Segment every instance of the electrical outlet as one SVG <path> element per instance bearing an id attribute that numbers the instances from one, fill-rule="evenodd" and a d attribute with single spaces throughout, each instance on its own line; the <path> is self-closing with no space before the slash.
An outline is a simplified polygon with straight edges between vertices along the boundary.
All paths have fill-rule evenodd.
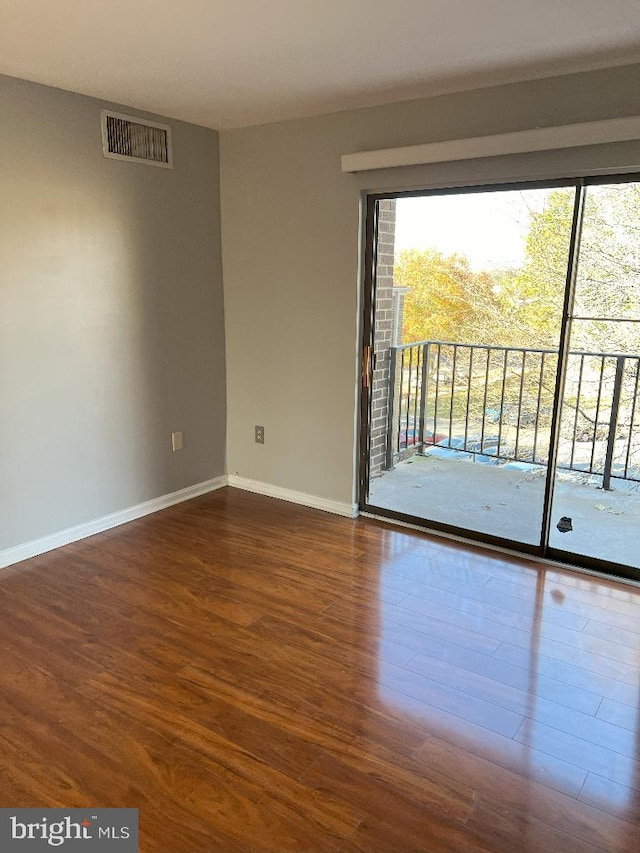
<path id="1" fill-rule="evenodd" d="M 171 440 L 172 438 L 172 448 L 173 452 L 179 451 L 183 449 L 184 445 L 183 438 L 183 432 L 181 431 L 172 432 Z"/>
<path id="2" fill-rule="evenodd" d="M 255 428 L 255 442 L 259 444 L 265 444 L 265 435 L 264 426 L 260 426 L 256 425 Z"/>

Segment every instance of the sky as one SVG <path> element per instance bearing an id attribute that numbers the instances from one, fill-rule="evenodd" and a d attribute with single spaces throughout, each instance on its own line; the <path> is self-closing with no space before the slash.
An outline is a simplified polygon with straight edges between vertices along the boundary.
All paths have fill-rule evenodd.
<path id="1" fill-rule="evenodd" d="M 446 255 L 455 253 L 465 255 L 474 271 L 519 266 L 524 260 L 525 242 L 529 224 L 529 214 L 531 210 L 539 211 L 543 208 L 545 199 L 551 189 L 536 189 L 426 196 L 397 199 L 396 253 L 407 248 L 434 248 Z"/>

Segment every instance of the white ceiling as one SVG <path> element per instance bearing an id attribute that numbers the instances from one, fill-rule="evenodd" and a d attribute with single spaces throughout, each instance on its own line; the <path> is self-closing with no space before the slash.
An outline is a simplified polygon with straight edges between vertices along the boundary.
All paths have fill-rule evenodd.
<path id="1" fill-rule="evenodd" d="M 0 72 L 109 100 L 214 128 L 227 128 L 402 100 L 449 91 L 640 61 L 640 0 L 318 0 L 178 0 L 0 0 Z"/>

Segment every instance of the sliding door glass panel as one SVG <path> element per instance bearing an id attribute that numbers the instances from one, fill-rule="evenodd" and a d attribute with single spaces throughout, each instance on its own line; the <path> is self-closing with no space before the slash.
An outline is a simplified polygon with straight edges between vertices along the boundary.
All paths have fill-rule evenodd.
<path id="1" fill-rule="evenodd" d="M 587 187 L 571 327 L 569 353 L 561 409 L 560 438 L 551 517 L 550 546 L 568 553 L 638 568 L 640 564 L 640 312 L 640 183 L 615 184 Z"/>
<path id="2" fill-rule="evenodd" d="M 557 187 L 424 195 L 379 200 L 378 217 L 374 325 L 374 354 L 371 401 L 368 505 L 443 526 L 540 547 L 545 484 L 575 188 Z"/>

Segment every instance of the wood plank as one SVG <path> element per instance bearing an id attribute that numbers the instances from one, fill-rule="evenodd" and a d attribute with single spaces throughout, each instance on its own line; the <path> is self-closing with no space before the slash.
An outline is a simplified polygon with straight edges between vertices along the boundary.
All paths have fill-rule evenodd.
<path id="1" fill-rule="evenodd" d="M 110 674 L 88 684 L 84 692 L 95 701 L 124 717 L 138 717 L 142 709 L 146 709 L 146 717 L 156 732 L 180 745 L 191 757 L 187 767 L 192 766 L 192 775 L 198 782 L 197 789 L 191 794 L 204 805 L 208 819 L 215 827 L 222 818 L 221 829 L 242 846 L 247 840 L 244 834 L 247 822 L 257 831 L 256 826 L 271 825 L 274 838 L 256 840 L 257 849 L 276 850 L 291 843 L 290 832 L 291 817 L 272 803 L 263 810 L 257 807 L 267 791 L 278 791 L 282 800 L 304 798 L 304 787 L 280 767 L 281 761 L 272 762 L 235 741 L 227 740 L 228 731 L 221 731 L 207 722 L 201 705 L 196 705 L 196 712 L 182 699 L 179 705 L 165 701 L 161 703 L 142 683 L 134 689 L 129 678 L 126 687 Z M 348 809 L 337 815 L 333 802 L 317 797 L 307 803 L 307 817 L 319 825 L 318 842 L 321 849 L 334 849 L 341 838 L 360 821 L 359 815 Z M 173 686 L 172 691 L 185 695 L 185 687 Z M 242 830 L 235 826 L 235 819 L 244 821 Z M 273 758 L 278 749 L 274 749 L 268 757 Z M 326 845 L 325 832 L 331 837 Z M 215 709 L 211 712 L 215 721 Z"/>
<path id="2" fill-rule="evenodd" d="M 410 755 L 424 740 L 424 731 L 381 713 L 369 712 L 364 719 L 353 703 L 345 699 L 329 698 L 320 706 L 317 702 L 287 706 L 286 700 L 279 696 L 276 701 L 264 696 L 247 698 L 251 707 L 265 719 L 289 733 L 298 735 L 336 757 L 348 766 L 364 772 L 375 773 L 377 778 L 418 802 L 424 803 L 442 814 L 454 815 L 461 820 L 467 814 L 473 799 L 473 791 L 462 782 L 454 782 L 442 773 L 427 779 Z M 190 667 L 181 675 L 190 686 L 200 690 L 204 696 L 216 688 L 217 680 L 214 676 L 196 667 Z M 374 758 L 371 754 L 374 744 L 377 748 L 377 754 Z M 354 724 L 358 727 L 354 734 Z"/>
<path id="3" fill-rule="evenodd" d="M 605 697 L 603 700 L 597 713 L 598 717 L 615 725 L 620 726 L 636 734 L 640 729 L 640 697 L 637 705 L 634 706 L 621 703 Z"/>
<path id="4" fill-rule="evenodd" d="M 545 641 L 545 646 L 549 646 L 549 641 L 567 646 L 599 656 L 628 664 L 636 668 L 640 668 L 640 650 L 618 641 L 612 635 L 604 638 L 595 637 L 583 631 L 578 631 L 532 619 L 524 616 L 519 622 L 510 642 L 516 645 L 528 645 L 527 638 L 533 636 Z"/>
<path id="5" fill-rule="evenodd" d="M 410 605 L 411 599 L 416 599 L 418 603 L 427 602 L 432 606 L 440 607 L 446 612 L 450 609 L 483 620 L 489 620 L 512 627 L 518 623 L 519 615 L 508 609 L 503 608 L 487 602 L 480 602 L 465 594 L 458 585 L 457 592 L 428 585 L 428 575 L 422 582 L 413 582 L 404 599 L 400 602 L 395 602 L 408 609 L 413 609 Z"/>
<path id="6" fill-rule="evenodd" d="M 418 752 L 417 757 L 430 769 L 447 769 L 451 775 L 463 777 L 476 791 L 477 797 L 520 815 L 532 817 L 557 830 L 564 831 L 584 842 L 615 853 L 622 850 L 636 851 L 637 829 L 622 816 L 605 812 L 579 801 L 576 797 L 552 789 L 536 775 L 536 766 L 524 749 L 517 769 L 505 767 L 498 752 L 481 756 L 465 749 L 463 745 L 444 741 L 433 736 Z M 513 850 L 521 850 L 519 839 L 517 835 L 513 839 Z M 551 766 L 549 775 L 550 779 L 555 771 Z"/>
<path id="7" fill-rule="evenodd" d="M 586 690 L 540 674 L 537 667 L 533 673 L 529 669 L 531 660 L 526 665 L 519 659 L 517 665 L 510 664 L 469 648 L 423 633 L 426 627 L 422 622 L 418 623 L 419 630 L 399 624 L 395 621 L 374 620 L 366 633 L 362 631 L 358 621 L 349 625 L 347 637 L 378 637 L 382 647 L 388 642 L 414 649 L 420 655 L 448 662 L 455 666 L 522 690 L 531 691 L 531 681 L 535 680 L 535 691 L 537 695 L 589 714 L 595 714 L 602 701 L 602 694 Z M 316 618 L 314 624 L 326 634 L 341 636 L 346 623 L 330 617 L 335 611 L 331 608 Z M 406 663 L 410 670 L 414 668 L 410 663 Z"/>
<path id="8" fill-rule="evenodd" d="M 580 800 L 602 810 L 619 816 L 636 825 L 636 833 L 640 832 L 640 784 L 633 788 L 613 782 L 595 774 L 589 773 L 579 797 Z"/>
<path id="9" fill-rule="evenodd" d="M 459 592 L 462 588 L 466 599 L 525 617 L 531 617 L 539 608 L 540 603 L 537 598 L 535 586 L 525 587 L 524 591 L 518 587 L 511 587 L 512 592 L 505 591 L 505 581 L 488 586 L 488 582 L 496 579 L 492 576 L 483 578 L 483 583 L 471 582 L 469 575 L 470 569 L 462 579 L 458 579 L 454 571 L 449 575 L 435 575 L 425 572 L 423 581 L 413 580 L 408 586 L 407 592 L 431 599 L 431 591 L 434 587 L 445 592 Z M 544 597 L 541 615 L 542 621 L 576 630 L 582 630 L 589 617 L 579 612 L 570 612 L 556 605 L 552 598 Z M 606 611 L 598 610 L 588 612 L 602 615 Z M 587 605 L 576 605 L 579 607 L 587 607 Z"/>
<path id="10" fill-rule="evenodd" d="M 583 630 L 585 634 L 596 637 L 615 642 L 636 650 L 640 650 L 640 621 L 636 627 L 639 630 L 633 630 L 602 622 L 591 619 L 587 621 Z"/>
<path id="11" fill-rule="evenodd" d="M 328 658 L 333 662 L 350 667 L 357 666 L 361 668 L 366 665 L 372 672 L 380 660 L 402 666 L 414 658 L 416 653 L 413 649 L 395 642 L 386 637 L 379 638 L 374 634 L 351 630 L 349 626 L 336 620 L 327 621 L 318 616 L 312 620 L 302 618 L 299 624 L 274 616 L 263 616 L 250 626 L 250 632 L 266 637 L 280 644 L 304 649 Z"/>
<path id="12" fill-rule="evenodd" d="M 589 636 L 582 632 L 527 616 L 519 617 L 511 624 L 503 620 L 496 620 L 494 608 L 487 604 L 474 612 L 467 612 L 413 595 L 405 598 L 397 604 L 398 608 L 425 616 L 432 620 L 436 619 L 501 642 L 506 642 L 528 648 L 532 636 L 536 638 L 538 647 L 542 653 L 548 653 L 548 649 L 572 658 L 574 654 L 562 646 L 568 646 L 574 649 L 627 664 L 640 672 L 640 652 L 623 644 Z"/>
<path id="13" fill-rule="evenodd" d="M 545 650 L 550 652 L 551 656 L 541 653 L 532 637 L 530 650 L 503 642 L 493 655 L 495 659 L 506 662 L 588 691 L 613 698 L 621 702 L 632 704 L 637 700 L 637 675 L 634 683 L 633 668 L 585 653 L 576 653 L 574 657 L 563 650 L 558 651 L 550 644 L 545 644 Z M 579 659 L 580 663 L 573 663 L 574 659 Z"/>
<path id="14" fill-rule="evenodd" d="M 640 760 L 618 752 L 582 738 L 527 718 L 514 738 L 519 742 L 558 758 L 570 761 L 585 770 L 627 787 L 640 788 Z"/>
<path id="15" fill-rule="evenodd" d="M 473 685 L 475 676 L 486 678 L 492 691 L 496 690 L 495 684 L 507 686 L 542 699 L 558 703 L 568 708 L 590 715 L 595 715 L 602 702 L 602 695 L 540 674 L 535 666 L 529 667 L 511 664 L 499 659 L 476 653 L 452 644 L 434 643 L 414 657 L 406 666 L 410 669 L 420 672 L 433 666 L 433 661 L 440 665 L 453 667 L 453 674 L 458 680 L 461 676 L 454 671 L 459 669 L 468 674 L 468 684 Z"/>
<path id="16" fill-rule="evenodd" d="M 483 697 L 498 705 L 535 720 L 633 758 L 637 755 L 637 746 L 634 733 L 616 724 L 566 707 L 557 701 L 551 701 L 538 696 L 533 676 L 530 691 L 519 690 L 492 680 L 452 666 L 448 663 L 419 655 L 408 665 L 409 669 L 447 684 L 466 694 Z"/>
<path id="17" fill-rule="evenodd" d="M 584 840 L 571 835 L 559 829 L 552 828 L 528 813 L 509 808 L 495 800 L 486 799 L 481 797 L 476 803 L 473 811 L 466 823 L 467 827 L 490 845 L 493 851 L 512 852 L 516 843 L 518 851 L 562 851 L 562 853 L 597 853 L 603 849 Z"/>
<path id="18" fill-rule="evenodd" d="M 514 625 L 510 625 L 505 621 L 497 621 L 491 612 L 491 606 L 480 607 L 477 613 L 468 612 L 417 596 L 413 595 L 404 598 L 396 607 L 424 617 L 429 622 L 436 620 L 480 635 L 492 638 L 500 642 L 508 641 L 516 632 Z"/>
<path id="19" fill-rule="evenodd" d="M 468 828 L 462 828 L 461 824 L 453 824 L 438 820 L 426 812 L 420 814 L 404 808 L 398 811 L 397 817 L 393 817 L 387 810 L 383 814 L 367 816 L 348 840 L 339 848 L 341 853 L 395 853 L 395 851 L 429 851 L 429 853 L 450 853 L 454 850 L 458 853 L 488 853 L 496 848 L 484 844 L 480 838 Z"/>
<path id="20" fill-rule="evenodd" d="M 563 571 L 557 574 L 554 580 L 554 584 L 571 590 L 572 600 L 597 601 L 600 606 L 609 607 L 613 604 L 615 609 L 615 602 L 621 602 L 632 605 L 627 611 L 632 615 L 637 615 L 636 609 L 640 600 L 640 592 L 633 583 L 619 583 L 614 580 L 601 577 L 592 577 L 579 573 Z M 606 603 L 601 600 L 606 598 Z M 595 595 L 598 599 L 592 599 Z"/>
<path id="21" fill-rule="evenodd" d="M 362 519 L 349 519 L 225 488 L 0 572 L 0 790 L 5 804 L 15 806 L 129 805 L 140 809 L 141 853 L 222 853 L 456 851 L 467 853 L 561 850 L 571 853 L 637 853 L 640 780 L 637 653 L 640 635 L 640 597 L 626 586 L 581 579 L 528 562 Z"/>
<path id="22" fill-rule="evenodd" d="M 635 600 L 631 601 L 616 602 L 595 594 L 591 595 L 587 592 L 564 587 L 554 582 L 544 585 L 541 603 L 547 611 L 558 611 L 636 630 L 640 624 L 640 616 L 638 612 L 638 605 Z M 485 584 L 483 595 L 494 591 L 501 597 L 505 595 L 514 598 L 520 598 L 524 603 L 523 608 L 528 605 L 530 610 L 534 602 L 533 589 L 514 580 L 506 580 L 502 578 L 492 578 Z M 527 615 L 534 615 L 531 611 Z"/>
<path id="23" fill-rule="evenodd" d="M 352 602 L 348 603 L 343 602 L 329 606 L 322 614 L 355 626 L 380 623 L 386 624 L 393 623 L 418 631 L 428 636 L 449 641 L 465 647 L 491 654 L 499 647 L 500 641 L 479 633 L 439 620 L 429 619 L 395 605 L 384 603 L 383 611 L 377 606 L 362 605 Z"/>

